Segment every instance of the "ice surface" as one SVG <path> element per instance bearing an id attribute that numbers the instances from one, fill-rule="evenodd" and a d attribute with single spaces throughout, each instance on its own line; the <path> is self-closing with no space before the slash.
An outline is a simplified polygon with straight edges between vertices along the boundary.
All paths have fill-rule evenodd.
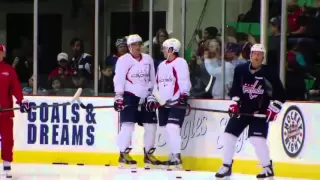
<path id="1" fill-rule="evenodd" d="M 176 171 L 169 171 L 152 169 L 152 170 L 137 169 L 137 173 L 132 173 L 130 169 L 119 169 L 116 167 L 90 166 L 63 165 L 53 165 L 31 164 L 13 164 L 12 167 L 13 179 L 16 180 L 169 180 L 180 179 L 176 177 L 179 177 L 183 180 L 214 180 L 214 172 Z M 245 180 L 256 179 L 253 175 L 234 174 L 231 179 L 236 180 Z M 293 178 L 273 178 L 279 180 L 293 180 Z M 5 178 L 2 173 L 1 180 Z"/>

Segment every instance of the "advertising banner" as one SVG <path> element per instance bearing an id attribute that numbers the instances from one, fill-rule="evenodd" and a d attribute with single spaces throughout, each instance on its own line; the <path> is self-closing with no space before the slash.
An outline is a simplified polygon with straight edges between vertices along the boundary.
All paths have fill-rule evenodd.
<path id="1" fill-rule="evenodd" d="M 33 109 L 30 113 L 26 114 L 16 113 L 15 124 L 15 150 L 59 151 L 74 151 L 97 152 L 113 152 L 117 150 L 115 136 L 118 132 L 118 118 L 113 109 L 106 109 L 100 110 L 92 108 L 93 104 L 98 105 L 108 105 L 113 103 L 112 99 L 100 98 L 87 98 L 83 99 L 83 102 L 88 104 L 88 109 L 83 109 L 76 103 L 68 106 L 52 107 L 46 107 L 47 104 L 62 103 L 69 101 L 67 97 L 33 97 L 29 99 L 31 105 L 44 106 L 37 109 Z"/>

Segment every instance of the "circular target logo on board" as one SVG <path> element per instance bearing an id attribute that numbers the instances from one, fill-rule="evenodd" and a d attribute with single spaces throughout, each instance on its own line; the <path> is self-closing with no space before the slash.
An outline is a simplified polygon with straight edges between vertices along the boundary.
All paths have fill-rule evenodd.
<path id="1" fill-rule="evenodd" d="M 299 108 L 296 106 L 290 106 L 286 111 L 283 117 L 282 128 L 282 132 L 281 130 L 282 136 L 282 141 L 283 147 L 286 153 L 289 157 L 293 158 L 297 157 L 300 153 L 302 151 L 305 139 L 305 124 L 303 115 Z"/>

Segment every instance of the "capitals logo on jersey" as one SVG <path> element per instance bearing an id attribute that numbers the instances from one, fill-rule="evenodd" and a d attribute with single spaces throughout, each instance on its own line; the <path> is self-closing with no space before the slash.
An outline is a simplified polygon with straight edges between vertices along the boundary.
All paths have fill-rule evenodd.
<path id="1" fill-rule="evenodd" d="M 168 85 L 173 83 L 174 79 L 173 77 L 169 76 L 168 77 L 162 78 L 158 78 L 158 84 L 161 84 L 165 87 Z"/>
<path id="2" fill-rule="evenodd" d="M 138 83 L 139 81 L 142 85 L 150 81 L 150 65 L 148 64 L 144 64 L 142 69 L 137 68 L 135 72 L 134 72 L 130 75 L 131 79 L 135 79 Z"/>
<path id="3" fill-rule="evenodd" d="M 258 85 L 259 81 L 260 80 L 257 80 L 253 83 L 255 84 L 251 84 L 245 83 L 242 88 L 243 89 L 243 93 L 245 94 L 249 94 L 249 98 L 252 99 L 257 98 L 258 96 L 263 94 L 264 93 L 264 89 L 262 89 L 262 85 Z"/>

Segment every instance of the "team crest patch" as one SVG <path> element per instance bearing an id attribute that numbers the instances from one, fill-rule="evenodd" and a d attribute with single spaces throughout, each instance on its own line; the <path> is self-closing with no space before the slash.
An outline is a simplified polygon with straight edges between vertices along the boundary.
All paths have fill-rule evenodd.
<path id="1" fill-rule="evenodd" d="M 247 94 L 245 93 L 249 94 L 249 98 L 252 99 L 256 98 L 257 97 L 259 96 L 257 95 L 262 95 L 264 92 L 264 90 L 263 90 L 261 85 L 258 85 L 259 81 L 257 80 L 253 83 L 255 84 L 247 84 L 247 83 L 243 85 L 242 89 L 244 94 Z"/>

